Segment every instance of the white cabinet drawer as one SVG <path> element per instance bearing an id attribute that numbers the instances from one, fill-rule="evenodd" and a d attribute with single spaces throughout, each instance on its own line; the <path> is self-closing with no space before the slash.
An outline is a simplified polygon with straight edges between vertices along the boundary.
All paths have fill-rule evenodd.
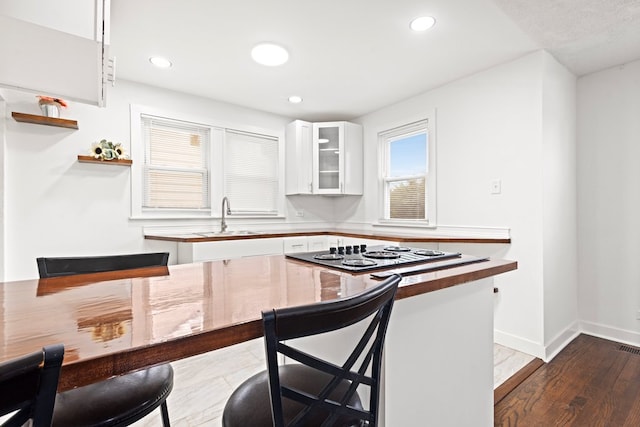
<path id="1" fill-rule="evenodd" d="M 287 237 L 283 238 L 283 250 L 284 254 L 296 253 L 305 252 L 309 251 L 307 237 L 303 236 L 304 237 Z"/>

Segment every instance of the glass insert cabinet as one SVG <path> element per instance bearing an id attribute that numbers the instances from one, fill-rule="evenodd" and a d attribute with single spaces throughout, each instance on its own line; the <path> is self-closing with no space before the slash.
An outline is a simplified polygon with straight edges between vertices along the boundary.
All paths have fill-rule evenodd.
<path id="1" fill-rule="evenodd" d="M 344 121 L 311 123 L 298 120 L 287 126 L 286 139 L 286 194 L 351 195 L 361 195 L 363 188 L 363 152 L 362 129 L 360 125 Z"/>
<path id="2" fill-rule="evenodd" d="M 340 123 L 317 123 L 313 125 L 314 137 L 314 169 L 316 177 L 316 184 L 314 191 L 319 194 L 324 192 L 333 193 L 342 193 L 341 171 L 344 171 L 344 158 L 343 151 L 344 129 Z"/>

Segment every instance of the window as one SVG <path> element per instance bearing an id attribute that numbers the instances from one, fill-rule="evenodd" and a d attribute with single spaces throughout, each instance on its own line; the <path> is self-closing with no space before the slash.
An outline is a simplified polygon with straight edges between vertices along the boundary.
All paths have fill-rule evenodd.
<path id="1" fill-rule="evenodd" d="M 274 137 L 231 130 L 226 130 L 225 137 L 225 194 L 232 203 L 233 213 L 254 213 L 277 214 L 279 188 L 278 139 Z"/>
<path id="2" fill-rule="evenodd" d="M 209 128 L 189 123 L 148 116 L 141 116 L 144 148 L 143 199 L 143 208 L 162 209 L 210 209 L 210 201 L 208 188 L 209 178 L 208 157 L 210 133 Z"/>
<path id="3" fill-rule="evenodd" d="M 434 150 L 430 142 L 427 119 L 391 129 L 379 133 L 380 149 L 382 156 L 382 169 L 381 173 L 383 209 L 383 221 L 402 223 L 402 222 L 413 223 L 419 222 L 432 224 L 436 221 L 433 215 L 434 210 L 435 192 L 435 164 L 432 159 Z"/>
<path id="4" fill-rule="evenodd" d="M 280 215 L 284 208 L 284 184 L 281 164 L 284 154 L 282 150 L 283 135 L 277 132 L 246 126 L 251 132 L 239 127 L 229 128 L 208 124 L 206 120 L 197 122 L 190 118 L 160 111 L 147 107 L 131 106 L 131 138 L 132 174 L 131 209 L 133 218 L 218 218 L 221 214 L 221 200 L 225 195 L 229 198 L 232 215 L 259 216 L 270 216 Z"/>

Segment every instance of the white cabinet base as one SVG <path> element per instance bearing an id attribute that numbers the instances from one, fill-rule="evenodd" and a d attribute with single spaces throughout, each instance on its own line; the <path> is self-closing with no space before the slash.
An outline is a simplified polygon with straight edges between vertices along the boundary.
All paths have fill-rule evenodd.
<path id="1" fill-rule="evenodd" d="M 430 425 L 442 427 L 488 427 L 493 425 L 493 278 L 477 281 L 396 301 L 392 314 L 385 344 L 384 424 L 388 427 L 410 425 Z"/>
<path id="2" fill-rule="evenodd" d="M 262 239 L 234 240 L 227 240 L 191 243 L 186 243 L 182 242 L 178 243 L 178 263 L 181 264 L 214 260 L 221 260 L 261 255 L 271 255 L 282 254 L 283 250 L 281 238 L 266 238 Z"/>
<path id="3" fill-rule="evenodd" d="M 386 338 L 381 393 L 379 427 L 412 426 L 465 427 L 488 427 L 493 425 L 493 279 L 489 278 L 395 301 Z M 294 340 L 294 347 L 305 349 L 337 364 L 343 364 L 354 343 L 361 337 L 364 325 L 359 324 L 328 335 Z M 363 402 L 368 400 L 367 387 L 357 389 Z"/>

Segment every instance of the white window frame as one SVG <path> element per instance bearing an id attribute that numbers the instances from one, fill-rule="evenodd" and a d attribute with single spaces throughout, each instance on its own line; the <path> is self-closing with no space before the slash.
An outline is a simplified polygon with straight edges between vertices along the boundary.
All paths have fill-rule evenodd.
<path id="1" fill-rule="evenodd" d="M 377 225 L 405 227 L 436 227 L 437 186 L 436 153 L 435 111 L 429 115 L 401 122 L 392 123 L 379 129 L 377 133 L 378 139 L 379 166 L 378 170 L 379 192 L 379 219 Z M 395 179 L 387 179 L 390 158 L 389 143 L 402 137 L 421 133 L 425 129 L 427 133 L 427 172 L 425 176 L 426 182 L 426 194 L 425 219 L 400 219 L 390 218 L 389 207 L 388 184 Z M 420 179 L 421 175 L 415 177 Z M 403 180 L 409 178 L 405 176 Z"/>
<path id="2" fill-rule="evenodd" d="M 225 154 L 224 150 L 226 129 L 278 138 L 278 181 L 277 212 L 233 212 L 233 200 L 230 200 L 232 211 L 231 217 L 258 218 L 284 218 L 284 128 L 278 131 L 234 123 L 213 123 L 210 119 L 188 115 L 182 113 L 133 104 L 130 107 L 131 145 L 130 152 L 132 161 L 131 170 L 131 219 L 216 219 L 222 217 L 221 202 L 224 195 L 224 181 L 225 177 L 224 162 Z M 188 122 L 210 128 L 210 135 L 208 159 L 209 171 L 209 189 L 210 209 L 166 209 L 143 208 L 144 186 L 144 143 L 142 131 L 142 116 L 152 116 L 169 120 Z"/>

